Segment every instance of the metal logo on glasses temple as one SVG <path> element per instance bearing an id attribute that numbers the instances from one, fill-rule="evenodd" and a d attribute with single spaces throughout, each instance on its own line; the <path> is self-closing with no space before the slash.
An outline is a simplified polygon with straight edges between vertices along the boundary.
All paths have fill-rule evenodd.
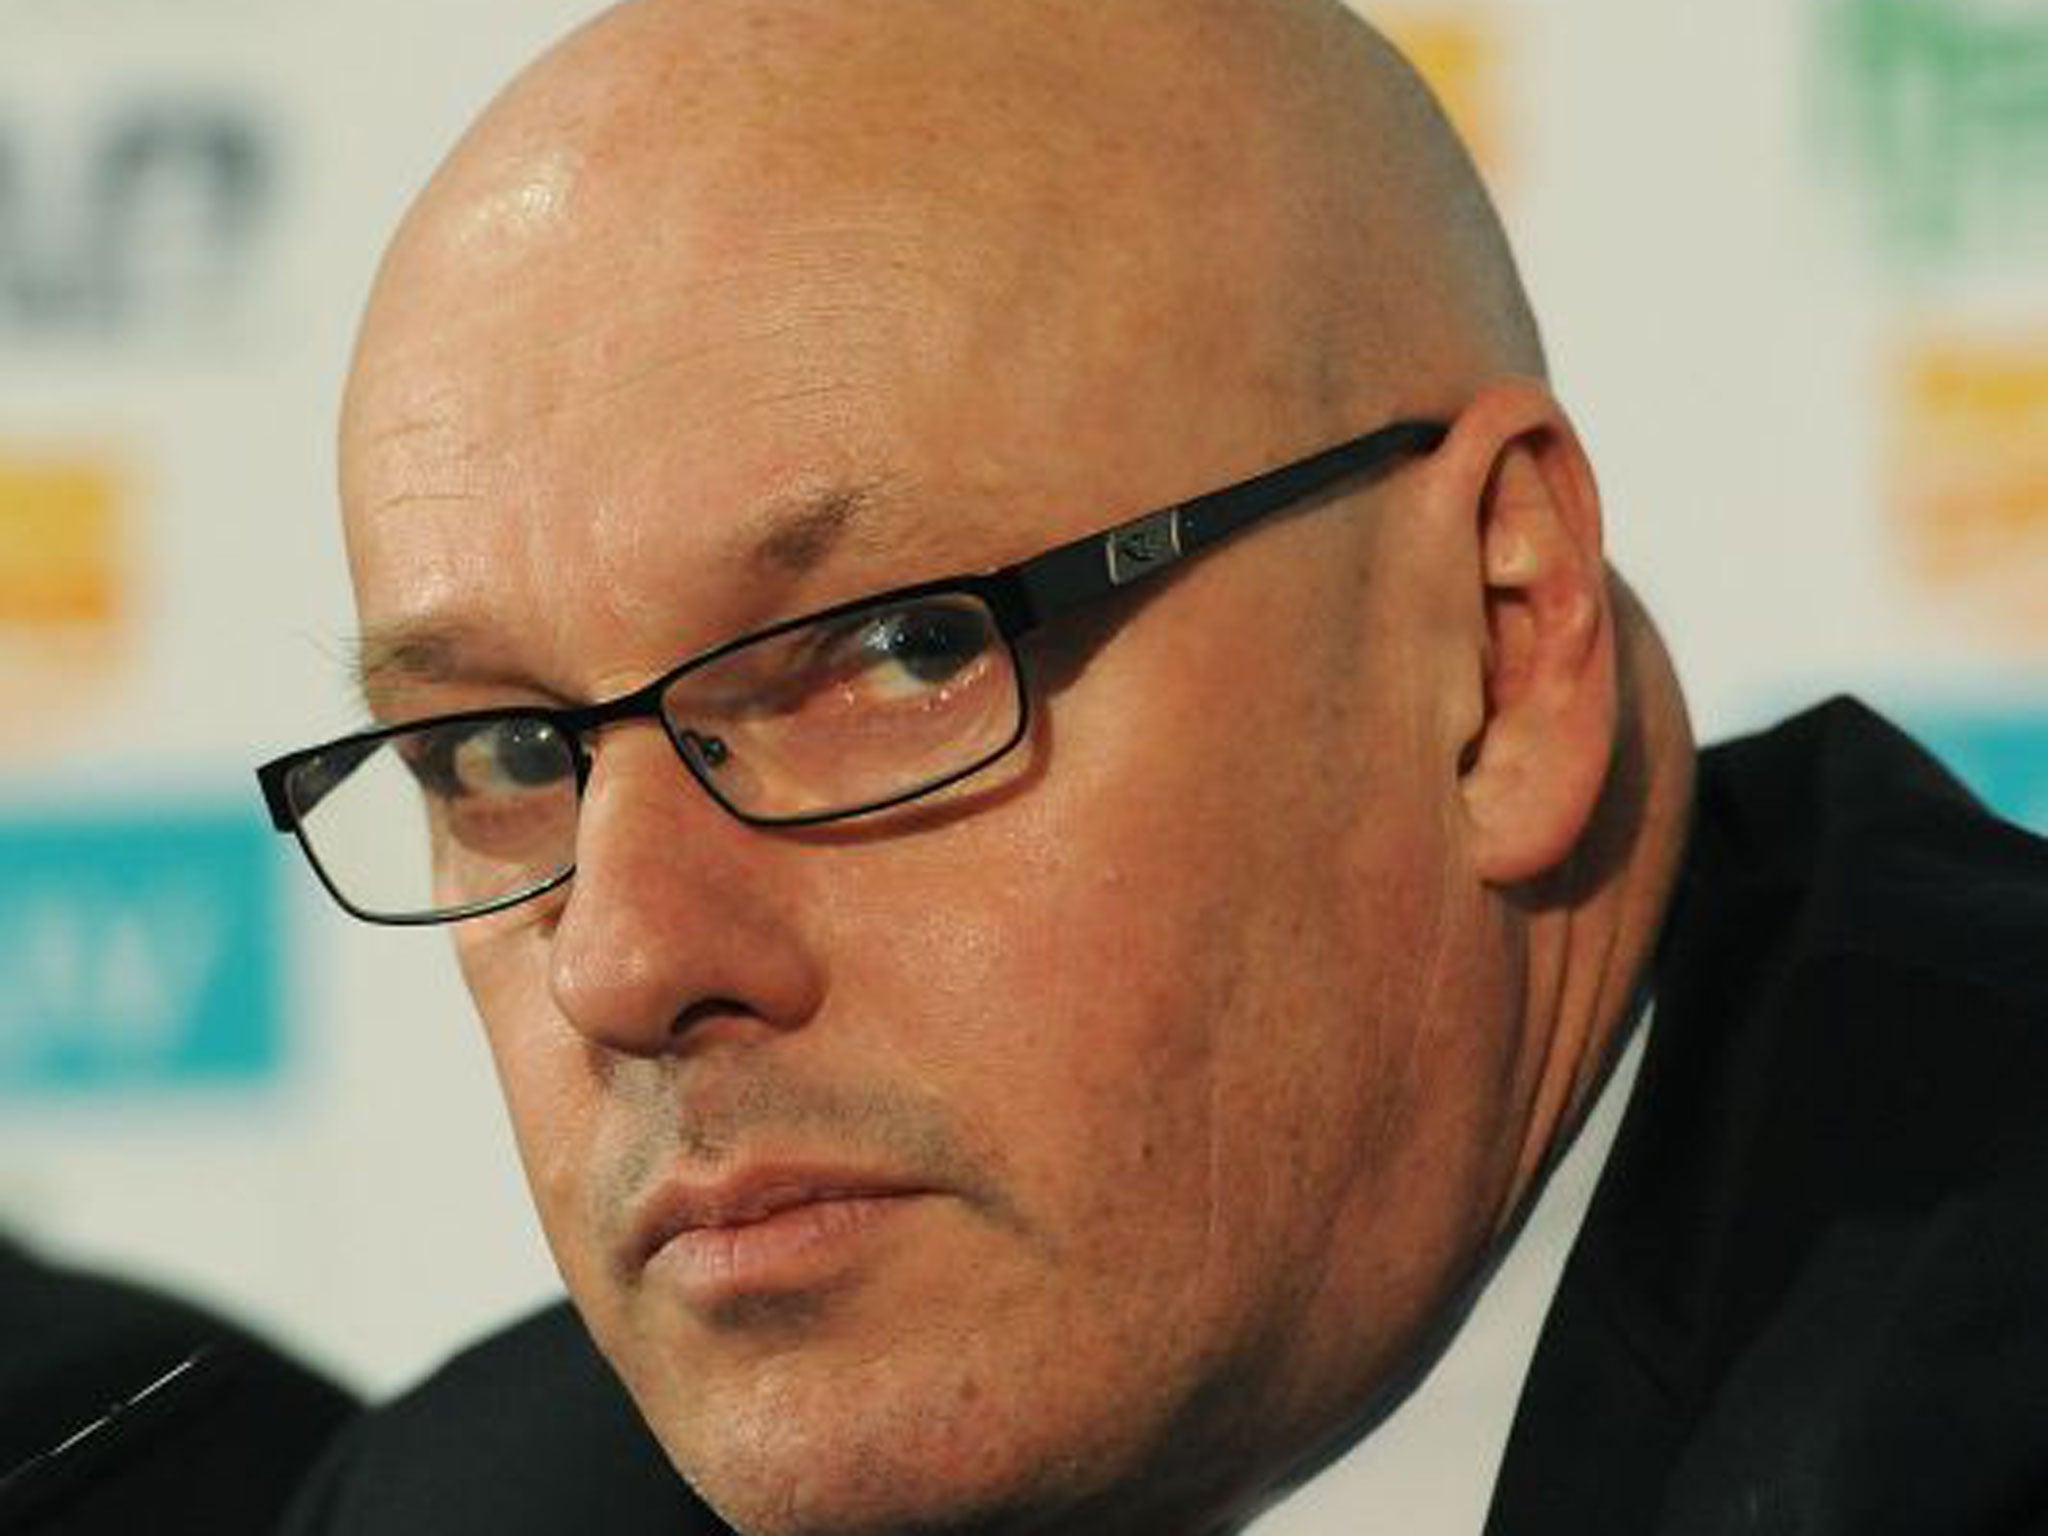
<path id="1" fill-rule="evenodd" d="M 1121 587 L 1182 558 L 1180 509 L 1176 506 L 1145 517 L 1129 527 L 1117 530 L 1107 536 L 1104 545 L 1109 577 L 1113 586 Z"/>

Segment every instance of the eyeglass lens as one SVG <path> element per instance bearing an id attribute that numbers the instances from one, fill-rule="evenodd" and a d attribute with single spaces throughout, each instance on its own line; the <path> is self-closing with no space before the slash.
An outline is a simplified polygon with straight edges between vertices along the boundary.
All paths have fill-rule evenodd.
<path id="1" fill-rule="evenodd" d="M 975 594 L 950 592 L 886 602 L 765 636 L 683 672 L 663 690 L 659 704 L 667 732 L 695 776 L 727 807 L 747 820 L 784 824 L 851 815 L 906 799 L 971 772 L 1008 750 L 1022 730 L 1022 692 L 1010 651 L 988 606 Z M 576 744 L 550 715 L 498 714 L 433 722 L 309 758 L 287 774 L 286 787 L 308 850 L 337 894 L 364 916 L 420 921 L 506 904 L 559 878 L 574 863 L 580 791 Z"/>

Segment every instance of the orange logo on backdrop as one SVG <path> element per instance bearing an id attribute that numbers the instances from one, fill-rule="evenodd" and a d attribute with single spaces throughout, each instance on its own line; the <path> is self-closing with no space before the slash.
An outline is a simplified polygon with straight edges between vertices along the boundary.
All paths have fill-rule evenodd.
<path id="1" fill-rule="evenodd" d="M 2048 335 L 2035 344 L 1948 342 L 1920 345 L 1906 360 L 1898 393 L 1892 477 L 1897 490 L 1896 511 L 1915 575 L 1939 595 L 1961 599 L 1990 626 L 2033 647 L 2048 647 Z"/>
<path id="2" fill-rule="evenodd" d="M 1490 182 L 1505 173 L 1507 138 L 1502 119 L 1498 78 L 1501 29 L 1490 8 L 1473 6 L 1409 7 L 1363 7 L 1436 92 Z"/>
<path id="3" fill-rule="evenodd" d="M 126 619 L 123 522 L 119 479 L 108 465 L 85 458 L 31 456 L 0 451 L 0 697 L 9 707 L 0 714 L 0 748 L 42 735 L 53 713 L 61 713 L 89 685 L 103 682 L 119 658 Z"/>

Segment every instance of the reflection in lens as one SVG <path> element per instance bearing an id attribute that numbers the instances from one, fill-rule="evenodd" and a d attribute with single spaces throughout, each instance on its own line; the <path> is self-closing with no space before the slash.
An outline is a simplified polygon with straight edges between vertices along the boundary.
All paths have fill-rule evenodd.
<path id="1" fill-rule="evenodd" d="M 434 723 L 324 753 L 288 777 L 288 792 L 298 813 L 301 836 L 323 877 L 347 905 L 365 915 L 406 921 L 491 903 L 549 882 L 573 860 L 577 788 L 573 747 L 549 721 L 535 716 L 501 716 Z"/>
<path id="2" fill-rule="evenodd" d="M 675 738 L 708 787 L 738 813 L 765 820 L 805 819 L 844 813 L 896 800 L 977 766 L 1013 742 L 1021 721 L 1020 689 L 1010 653 L 985 602 L 970 594 L 946 593 L 880 605 L 771 635 L 677 679 L 663 701 Z"/>

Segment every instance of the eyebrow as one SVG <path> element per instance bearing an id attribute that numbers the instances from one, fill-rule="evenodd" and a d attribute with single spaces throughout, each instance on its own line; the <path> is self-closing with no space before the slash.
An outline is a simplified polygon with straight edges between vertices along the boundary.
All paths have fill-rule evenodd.
<path id="1" fill-rule="evenodd" d="M 793 580 L 815 572 L 855 535 L 872 533 L 877 484 L 838 484 L 773 501 L 752 526 L 737 532 L 730 544 L 736 567 L 743 570 L 760 571 Z M 349 670 L 354 691 L 373 711 L 376 695 L 402 686 L 484 679 L 498 675 L 480 673 L 474 656 L 488 646 L 488 638 L 477 626 L 461 620 L 403 619 L 365 628 L 350 646 Z"/>
<path id="2" fill-rule="evenodd" d="M 407 683 L 447 682 L 464 674 L 463 656 L 474 649 L 472 632 L 463 624 L 428 621 L 401 621 L 367 628 L 349 645 L 348 669 L 354 690 L 374 714 L 377 694 Z"/>
<path id="3" fill-rule="evenodd" d="M 759 525 L 741 538 L 742 562 L 746 568 L 768 568 L 789 576 L 807 576 L 823 565 L 872 512 L 876 496 L 873 485 L 835 485 L 776 503 L 764 514 Z"/>

